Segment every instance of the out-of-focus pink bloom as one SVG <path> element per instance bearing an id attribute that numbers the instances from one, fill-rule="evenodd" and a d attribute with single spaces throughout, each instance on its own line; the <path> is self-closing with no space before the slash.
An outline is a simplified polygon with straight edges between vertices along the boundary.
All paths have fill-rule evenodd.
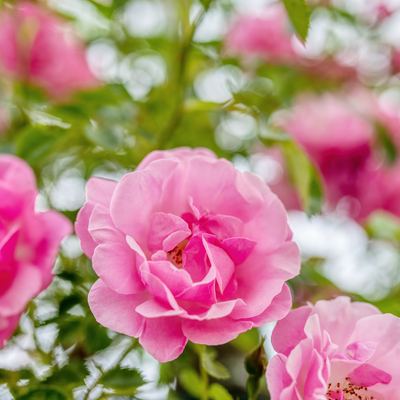
<path id="1" fill-rule="evenodd" d="M 4 71 L 10 73 L 17 79 L 22 79 L 43 88 L 52 96 L 56 98 L 62 98 L 80 89 L 94 88 L 98 83 L 89 69 L 85 56 L 85 50 L 83 44 L 68 28 L 66 22 L 39 4 L 26 1 L 17 2 L 15 9 L 11 10 L 2 9 L 0 17 L 0 63 Z"/>
<path id="2" fill-rule="evenodd" d="M 397 48 L 393 48 L 392 51 L 391 64 L 393 73 L 396 74 L 400 72 L 400 50 Z"/>
<path id="3" fill-rule="evenodd" d="M 286 12 L 282 4 L 273 4 L 266 9 L 264 15 L 260 17 L 246 16 L 240 16 L 232 24 L 225 38 L 225 46 L 228 54 L 234 55 L 258 57 L 269 61 L 278 63 L 295 61 L 296 55 L 292 46 L 292 34 L 289 21 L 287 17 Z"/>
<path id="4" fill-rule="evenodd" d="M 390 314 L 383 314 L 370 304 L 357 302 L 351 303 L 349 297 L 339 297 L 334 300 L 317 302 L 314 306 L 310 304 L 292 311 L 282 320 L 277 323 L 272 335 L 272 343 L 278 354 L 270 360 L 267 369 L 267 381 L 272 400 L 304 400 L 308 399 L 323 400 L 372 400 L 370 399 L 387 400 L 400 398 L 400 370 L 397 365 L 400 354 L 400 319 Z"/>
<path id="5" fill-rule="evenodd" d="M 291 295 L 285 281 L 298 274 L 300 265 L 299 251 L 291 236 L 284 207 L 264 182 L 253 174 L 238 172 L 229 161 L 216 158 L 215 154 L 206 149 L 177 148 L 173 150 L 152 152 L 141 162 L 136 171 L 125 175 L 119 183 L 92 177 L 87 186 L 87 202 L 78 215 L 76 229 L 85 253 L 93 260 L 93 266 L 100 278 L 91 289 L 88 302 L 98 322 L 111 329 L 140 339 L 142 346 L 159 361 L 166 362 L 180 356 L 188 340 L 207 345 L 219 345 L 232 340 L 240 333 L 286 315 L 291 305 Z"/>
<path id="6" fill-rule="evenodd" d="M 360 222 L 374 211 L 380 209 L 394 212 L 393 206 L 389 204 L 390 191 L 393 183 L 389 179 L 399 171 L 399 162 L 394 166 L 385 165 L 378 153 L 374 148 L 378 138 L 377 123 L 385 128 L 393 141 L 400 149 L 400 137 L 399 133 L 400 123 L 399 117 L 384 110 L 374 98 L 368 92 L 354 91 L 349 94 L 325 94 L 321 96 L 310 95 L 299 98 L 290 117 L 284 125 L 287 132 L 294 136 L 318 166 L 323 176 L 328 204 L 333 208 L 343 198 L 355 200 L 356 204 L 349 203 L 351 207 L 350 214 Z"/>
<path id="7" fill-rule="evenodd" d="M 0 159 L 0 348 L 10 336 L 18 322 L 20 316 L 26 307 L 28 302 L 49 285 L 52 279 L 52 268 L 61 240 L 72 231 L 72 225 L 68 219 L 62 215 L 53 211 L 35 213 L 34 204 L 37 193 L 35 178 L 33 172 L 25 162 L 14 156 L 1 154 Z"/>

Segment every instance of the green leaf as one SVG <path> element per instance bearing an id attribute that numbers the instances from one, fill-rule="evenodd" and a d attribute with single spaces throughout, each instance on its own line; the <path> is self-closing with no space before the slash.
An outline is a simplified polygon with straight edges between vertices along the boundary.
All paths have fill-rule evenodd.
<path id="1" fill-rule="evenodd" d="M 201 4 L 204 6 L 205 10 L 209 10 L 208 9 L 210 6 L 213 0 L 200 0 Z"/>
<path id="2" fill-rule="evenodd" d="M 257 328 L 253 328 L 253 329 L 241 334 L 235 339 L 230 342 L 230 344 L 231 344 L 239 350 L 245 353 L 249 352 L 256 347 L 259 342 L 259 334 Z"/>
<path id="3" fill-rule="evenodd" d="M 17 397 L 17 400 L 67 400 L 67 396 L 62 392 L 59 390 L 55 388 L 40 388 L 29 391 L 28 393 L 27 393 L 21 396 Z"/>
<path id="4" fill-rule="evenodd" d="M 225 379 L 229 379 L 230 377 L 229 371 L 219 362 L 215 360 L 217 356 L 217 353 L 214 349 L 206 348 L 201 357 L 201 361 L 204 368 L 210 376 L 219 379 L 223 380 Z"/>
<path id="5" fill-rule="evenodd" d="M 84 385 L 84 378 L 88 375 L 88 371 L 83 361 L 70 361 L 70 363 L 66 365 L 59 370 L 55 371 L 51 376 L 47 378 L 44 382 L 46 384 L 54 385 L 62 387 L 69 385 L 73 385 L 75 387 L 82 385 Z"/>
<path id="6" fill-rule="evenodd" d="M 32 165 L 37 163 L 53 152 L 58 141 L 65 137 L 67 131 L 58 127 L 28 126 L 20 132 L 17 142 L 17 155 L 29 162 Z"/>
<path id="7" fill-rule="evenodd" d="M 209 396 L 214 400 L 233 400 L 233 398 L 225 387 L 217 383 L 213 383 L 209 388 Z"/>
<path id="8" fill-rule="evenodd" d="M 306 40 L 308 33 L 310 21 L 310 15 L 311 15 L 309 7 L 305 1 L 306 0 L 282 0 L 288 13 L 290 19 L 296 31 L 303 41 L 307 41 Z"/>
<path id="9" fill-rule="evenodd" d="M 87 324 L 85 328 L 85 343 L 87 350 L 88 348 L 89 353 L 93 354 L 108 347 L 111 343 L 111 340 L 107 334 L 107 330 L 96 322 L 96 320 L 90 316 L 91 317 L 87 317 Z"/>
<path id="10" fill-rule="evenodd" d="M 99 382 L 101 384 L 108 388 L 114 389 L 118 394 L 134 394 L 136 389 L 146 383 L 141 374 L 139 370 L 133 369 L 122 368 L 118 365 L 117 367 L 106 372 L 104 374 Z"/>
<path id="11" fill-rule="evenodd" d="M 303 209 L 306 211 L 309 216 L 319 212 L 322 204 L 323 198 L 322 188 L 319 176 L 317 172 L 303 152 L 291 142 L 283 142 L 279 144 L 283 151 L 290 178 L 298 192 Z"/>
<path id="12" fill-rule="evenodd" d="M 397 155 L 397 150 L 385 128 L 380 124 L 376 124 L 377 131 L 378 143 L 383 154 L 383 157 L 387 165 L 394 165 L 397 159 L 398 153 Z"/>
<path id="13" fill-rule="evenodd" d="M 185 390 L 192 396 L 201 399 L 202 395 L 206 389 L 204 384 L 200 377 L 194 370 L 190 369 L 182 370 L 179 376 L 179 380 Z"/>

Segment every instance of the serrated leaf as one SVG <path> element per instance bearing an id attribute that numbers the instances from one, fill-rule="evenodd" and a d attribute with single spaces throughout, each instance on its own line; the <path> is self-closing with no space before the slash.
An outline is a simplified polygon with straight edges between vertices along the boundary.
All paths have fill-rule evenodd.
<path id="1" fill-rule="evenodd" d="M 104 373 L 99 383 L 103 385 L 108 388 L 114 389 L 117 393 L 122 394 L 134 394 L 135 390 L 146 383 L 141 374 L 139 370 L 133 369 L 122 368 L 118 365 L 117 367 L 108 371 Z"/>
<path id="2" fill-rule="evenodd" d="M 187 369 L 180 372 L 179 380 L 185 390 L 192 396 L 201 399 L 202 395 L 206 389 L 203 382 L 198 374 L 194 370 L 190 369 Z"/>
<path id="3" fill-rule="evenodd" d="M 201 357 L 202 361 L 202 365 L 209 375 L 215 378 L 223 380 L 225 379 L 229 379 L 230 377 L 229 371 L 219 362 L 215 360 L 217 353 L 209 348 L 207 348 L 203 353 Z"/>
<path id="4" fill-rule="evenodd" d="M 209 396 L 214 400 L 233 400 L 233 398 L 226 388 L 221 385 L 217 383 L 213 383 L 209 388 Z"/>
<path id="5" fill-rule="evenodd" d="M 288 13 L 290 19 L 296 31 L 303 41 L 305 42 L 308 34 L 311 13 L 309 7 L 305 1 L 306 0 L 282 0 Z"/>

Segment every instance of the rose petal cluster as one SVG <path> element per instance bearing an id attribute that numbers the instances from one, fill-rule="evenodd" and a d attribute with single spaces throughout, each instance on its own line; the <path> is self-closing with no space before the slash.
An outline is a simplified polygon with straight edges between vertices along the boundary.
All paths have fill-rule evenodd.
<path id="1" fill-rule="evenodd" d="M 269 362 L 266 373 L 268 386 L 272 400 L 304 400 L 308 399 L 323 400 L 386 400 L 400 398 L 400 371 L 398 364 L 400 353 L 400 319 L 390 314 L 383 314 L 371 304 L 356 302 L 352 303 L 348 297 L 339 297 L 330 301 L 319 301 L 314 305 L 310 304 L 293 310 L 283 319 L 277 323 L 272 335 L 272 343 L 277 353 Z"/>
<path id="2" fill-rule="evenodd" d="M 95 87 L 97 83 L 88 66 L 85 56 L 85 49 L 83 44 L 71 31 L 65 21 L 43 6 L 29 1 L 18 1 L 13 9 L 1 9 L 0 18 L 0 66 L 4 71 L 17 79 L 24 80 L 44 89 L 53 97 L 57 99 L 64 98 L 79 89 L 86 89 Z"/>
<path id="3" fill-rule="evenodd" d="M 328 207 L 334 209 L 340 200 L 344 199 L 350 215 L 359 221 L 364 221 L 373 211 L 381 209 L 400 215 L 395 198 L 398 194 L 395 183 L 400 171 L 400 165 L 398 161 L 391 165 L 378 149 L 382 129 L 396 148 L 400 149 L 400 120 L 395 111 L 384 107 L 368 92 L 357 88 L 347 92 L 327 93 L 320 95 L 304 95 L 298 98 L 289 116 L 282 124 L 283 128 L 296 139 L 299 144 L 307 153 L 319 169 L 323 178 Z"/>
<path id="4" fill-rule="evenodd" d="M 22 160 L 14 156 L 1 154 L 0 159 L 0 346 L 1 348 L 15 329 L 21 314 L 25 309 L 29 301 L 35 297 L 52 282 L 52 268 L 61 240 L 72 232 L 72 224 L 67 218 L 57 212 L 51 211 L 36 213 L 34 207 L 37 191 L 35 177 L 30 167 Z"/>
<path id="5" fill-rule="evenodd" d="M 154 151 L 143 160 L 134 172 L 127 174 L 118 182 L 97 178 L 90 179 L 87 185 L 87 202 L 79 213 L 76 224 L 76 231 L 84 251 L 93 260 L 93 267 L 99 277 L 89 293 L 89 305 L 97 321 L 103 325 L 118 332 L 137 337 L 144 348 L 159 361 L 164 362 L 174 359 L 180 355 L 188 341 L 209 345 L 219 345 L 234 339 L 238 334 L 285 316 L 291 308 L 291 293 L 285 281 L 299 274 L 300 262 L 298 246 L 292 241 L 285 208 L 262 180 L 250 173 L 241 173 L 227 160 L 217 158 L 214 153 L 206 149 L 177 148 L 169 151 Z"/>

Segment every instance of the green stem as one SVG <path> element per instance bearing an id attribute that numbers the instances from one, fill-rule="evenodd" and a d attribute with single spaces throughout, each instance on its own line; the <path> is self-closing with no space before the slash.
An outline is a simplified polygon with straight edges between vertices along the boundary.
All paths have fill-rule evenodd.
<path id="1" fill-rule="evenodd" d="M 117 361 L 116 366 L 120 364 L 123 360 L 132 350 L 136 348 L 138 341 L 137 339 L 134 339 L 130 346 L 121 354 Z M 102 371 L 100 375 L 99 375 L 88 389 L 83 399 L 84 400 L 88 400 L 91 393 L 95 387 L 96 387 L 106 371 Z"/>
<path id="2" fill-rule="evenodd" d="M 202 9 L 196 17 L 191 25 L 188 36 L 184 38 L 181 44 L 181 48 L 178 59 L 179 65 L 177 80 L 177 98 L 175 107 L 169 120 L 160 135 L 157 145 L 157 149 L 165 149 L 167 145 L 181 121 L 183 116 L 183 94 L 185 83 L 185 79 L 187 62 L 192 40 L 197 28 L 206 14 L 207 10 Z"/>
<path id="3" fill-rule="evenodd" d="M 209 381 L 208 374 L 206 370 L 203 365 L 203 363 L 201 357 L 200 358 L 200 372 L 203 383 L 204 390 L 203 391 L 202 395 L 201 400 L 208 400 L 208 391 Z"/>

